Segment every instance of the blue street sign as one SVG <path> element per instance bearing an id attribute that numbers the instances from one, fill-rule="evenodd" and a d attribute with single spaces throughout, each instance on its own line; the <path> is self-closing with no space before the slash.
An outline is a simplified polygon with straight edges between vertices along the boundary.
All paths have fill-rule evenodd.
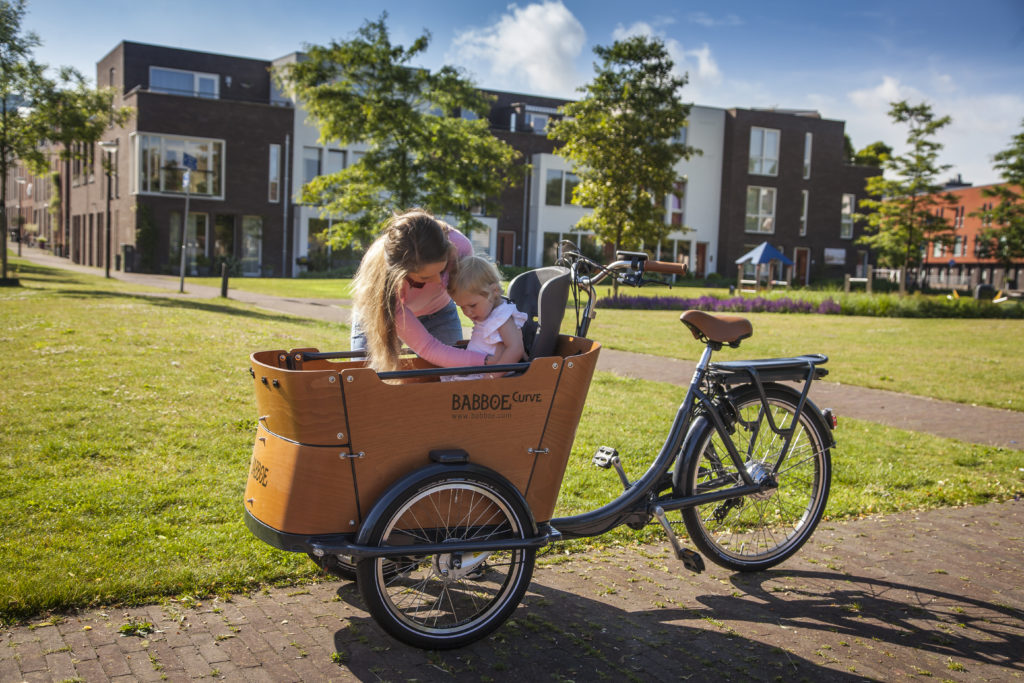
<path id="1" fill-rule="evenodd" d="M 185 153 L 183 153 L 182 161 L 182 165 L 192 170 L 197 170 L 197 158 Z"/>

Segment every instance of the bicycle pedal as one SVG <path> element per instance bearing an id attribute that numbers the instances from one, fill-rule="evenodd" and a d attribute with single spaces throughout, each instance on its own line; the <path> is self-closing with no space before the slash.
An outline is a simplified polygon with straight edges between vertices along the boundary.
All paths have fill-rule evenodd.
<path id="1" fill-rule="evenodd" d="M 601 446 L 593 457 L 592 462 L 595 465 L 603 469 L 610 469 L 618 458 L 618 454 L 616 449 L 606 446 Z"/>
<path id="2" fill-rule="evenodd" d="M 698 553 L 689 549 L 680 547 L 676 549 L 677 553 L 677 558 L 682 561 L 684 567 L 693 572 L 699 574 L 705 570 L 705 565 L 702 556 Z"/>

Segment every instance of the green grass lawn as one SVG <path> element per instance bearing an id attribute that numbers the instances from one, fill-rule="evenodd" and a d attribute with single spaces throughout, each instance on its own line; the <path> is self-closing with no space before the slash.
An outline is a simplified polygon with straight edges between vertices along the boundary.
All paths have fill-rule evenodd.
<path id="1" fill-rule="evenodd" d="M 254 539 L 242 523 L 242 504 L 256 421 L 247 356 L 254 350 L 312 346 L 338 349 L 347 346 L 348 330 L 343 326 L 278 316 L 226 300 L 187 300 L 138 296 L 123 282 L 30 266 L 20 268 L 23 287 L 0 289 L 0 337 L 5 352 L 0 367 L 4 398 L 0 405 L 0 529 L 0 621 L 5 623 L 52 609 L 123 603 L 251 589 L 263 584 L 311 580 L 318 576 L 306 556 L 278 551 Z M 974 445 L 844 419 L 839 432 L 829 518 L 847 518 L 869 513 L 1004 500 L 1023 490 L 1024 453 Z M 609 501 L 620 487 L 616 476 L 588 465 L 592 452 L 603 443 L 618 448 L 630 473 L 637 476 L 658 446 L 682 394 L 678 387 L 599 374 L 593 384 L 556 514 L 570 514 Z M 599 543 L 661 539 L 656 527 L 637 532 L 623 528 L 601 538 Z M 677 340 L 685 336 L 680 324 L 673 321 Z"/>
<path id="2" fill-rule="evenodd" d="M 229 289 L 237 289 L 262 294 L 288 297 L 326 299 L 351 299 L 351 279 L 329 278 L 256 278 L 234 277 L 229 279 Z M 186 282 L 219 288 L 222 282 L 220 277 L 189 277 Z"/>
<path id="3" fill-rule="evenodd" d="M 1024 320 L 976 319 L 926 319 L 797 314 L 752 313 L 743 315 L 753 323 L 754 334 L 737 349 L 726 348 L 715 357 L 722 360 L 786 356 L 822 352 L 830 357 L 828 380 L 954 401 L 1024 411 L 1024 360 L 1019 341 L 1024 335 Z M 679 321 L 679 312 L 599 309 L 588 336 L 611 348 L 693 360 L 698 360 L 702 347 Z M 570 309 L 562 328 L 568 330 L 575 319 Z"/>

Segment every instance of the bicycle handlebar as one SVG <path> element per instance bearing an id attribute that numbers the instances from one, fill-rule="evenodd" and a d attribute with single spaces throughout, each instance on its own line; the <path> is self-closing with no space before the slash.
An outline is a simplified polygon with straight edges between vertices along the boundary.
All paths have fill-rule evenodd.
<path id="1" fill-rule="evenodd" d="M 648 260 L 644 262 L 643 268 L 645 272 L 649 272 L 669 274 L 685 275 L 687 272 L 687 266 L 681 263 L 654 261 Z"/>

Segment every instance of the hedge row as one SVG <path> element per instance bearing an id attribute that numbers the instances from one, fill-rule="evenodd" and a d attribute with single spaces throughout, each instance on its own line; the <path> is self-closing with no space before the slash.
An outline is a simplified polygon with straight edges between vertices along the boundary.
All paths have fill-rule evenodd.
<path id="1" fill-rule="evenodd" d="M 758 296 L 721 298 L 708 295 L 695 298 L 671 297 L 647 297 L 620 295 L 599 298 L 595 306 L 602 308 L 649 310 L 701 310 L 717 312 L 740 312 L 809 313 L 888 317 L 948 318 L 1024 318 L 1024 306 L 1014 300 L 998 304 L 966 298 L 952 299 L 918 295 L 899 297 L 895 295 L 873 295 L 839 296 L 839 300 L 828 297 L 819 302 L 788 297 L 769 298 Z"/>

